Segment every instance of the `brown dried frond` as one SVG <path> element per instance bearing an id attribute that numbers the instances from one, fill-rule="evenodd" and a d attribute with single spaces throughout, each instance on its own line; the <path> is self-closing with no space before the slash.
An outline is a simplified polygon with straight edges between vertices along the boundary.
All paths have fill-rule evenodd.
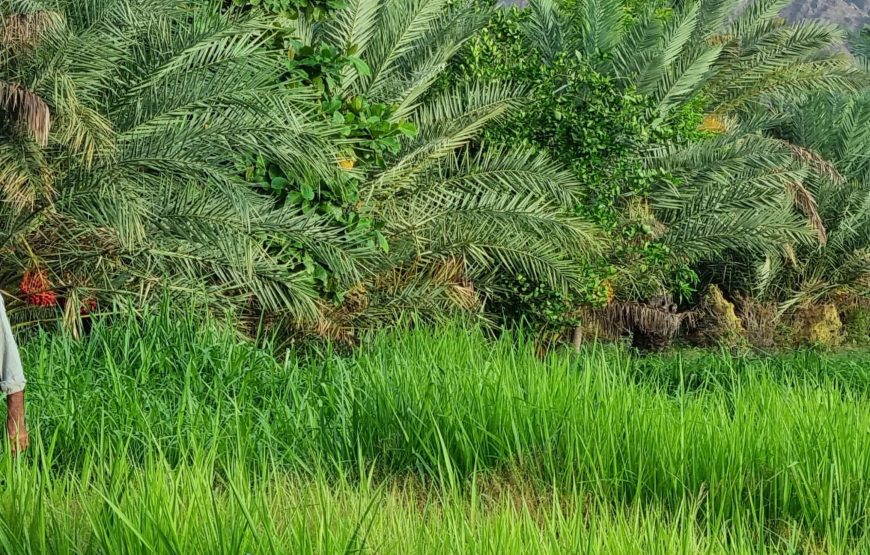
<path id="1" fill-rule="evenodd" d="M 870 298 L 866 293 L 870 288 L 870 274 L 858 277 L 855 283 L 857 287 L 857 293 L 855 287 L 842 287 L 835 291 L 831 296 L 831 300 L 839 307 L 844 310 L 848 310 L 861 309 L 865 310 L 870 309 Z"/>
<path id="2" fill-rule="evenodd" d="M 354 345 L 356 341 L 351 315 L 340 307 L 331 306 L 327 304 L 321 304 L 319 307 L 319 313 L 317 318 L 312 327 L 306 330 L 313 333 L 319 338 L 347 345 Z"/>
<path id="3" fill-rule="evenodd" d="M 655 306 L 650 304 L 634 302 L 616 302 L 598 311 L 598 315 L 602 323 L 610 330 L 640 332 L 647 335 L 652 335 L 668 339 L 674 338 L 684 323 L 692 324 L 696 316 L 694 312 L 676 312 L 676 305 L 662 306 Z"/>
<path id="4" fill-rule="evenodd" d="M 447 299 L 450 305 L 463 311 L 474 311 L 480 307 L 480 299 L 476 290 L 467 276 L 464 262 L 461 258 L 451 257 L 444 260 L 428 263 L 421 263 L 395 269 L 375 275 L 371 285 L 372 290 L 381 298 L 402 299 L 408 300 L 417 299 L 427 304 L 436 298 Z"/>
<path id="5" fill-rule="evenodd" d="M 716 284 L 710 284 L 698 304 L 698 315 L 697 322 L 693 325 L 695 338 L 703 344 L 708 345 L 722 345 L 737 346 L 744 342 L 746 335 L 744 324 L 737 314 L 737 308 L 735 304 L 726 298 L 725 294 Z"/>
<path id="6" fill-rule="evenodd" d="M 471 311 L 478 309 L 480 305 L 480 299 L 476 290 L 466 275 L 464 260 L 452 256 L 435 267 L 431 274 L 433 284 L 443 287 L 450 299 L 461 309 Z"/>
<path id="7" fill-rule="evenodd" d="M 309 331 L 321 338 L 349 345 L 356 344 L 356 327 L 355 320 L 357 316 L 368 308 L 369 304 L 368 292 L 366 284 L 361 283 L 354 286 L 346 292 L 343 303 L 338 306 L 323 302 L 319 303 L 317 319 L 313 323 Z"/>
<path id="8" fill-rule="evenodd" d="M 776 302 L 763 302 L 748 296 L 738 295 L 736 299 L 737 313 L 743 325 L 748 342 L 755 347 L 767 349 L 776 346 L 776 330 L 780 320 Z"/>
<path id="9" fill-rule="evenodd" d="M 46 146 L 51 125 L 51 112 L 47 103 L 35 93 L 15 83 L 7 83 L 0 81 L 0 108 L 16 115 L 20 124 L 27 128 L 41 146 Z"/>
<path id="10" fill-rule="evenodd" d="M 26 46 L 30 46 L 53 24 L 57 17 L 56 13 L 44 11 L 33 12 L 35 13 L 23 14 L 15 14 L 6 16 L 3 20 L 3 25 L 0 31 L 0 39 L 3 45 L 11 47 Z"/>
<path id="11" fill-rule="evenodd" d="M 431 273 L 433 281 L 441 283 L 461 282 L 465 280 L 465 268 L 463 260 L 456 257 L 450 257 L 435 266 Z"/>
<path id="12" fill-rule="evenodd" d="M 835 166 L 818 153 L 812 150 L 787 141 L 780 141 L 784 143 L 795 159 L 805 166 L 811 169 L 817 174 L 825 177 L 835 184 L 844 184 L 846 180 Z"/>
<path id="13" fill-rule="evenodd" d="M 787 189 L 795 204 L 802 211 L 817 234 L 821 245 L 827 244 L 827 232 L 823 221 L 818 211 L 818 204 L 813 194 L 800 182 L 790 182 Z"/>

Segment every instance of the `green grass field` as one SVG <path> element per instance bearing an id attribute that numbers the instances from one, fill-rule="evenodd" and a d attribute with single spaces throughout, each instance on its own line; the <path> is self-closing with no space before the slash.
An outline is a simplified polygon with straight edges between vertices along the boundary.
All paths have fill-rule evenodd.
<path id="1" fill-rule="evenodd" d="M 557 354 L 539 360 L 530 341 L 514 335 L 493 340 L 459 325 L 381 336 L 352 356 L 326 352 L 301 358 L 277 356 L 234 337 L 221 327 L 163 314 L 138 322 L 101 324 L 81 343 L 50 334 L 33 338 L 24 346 L 33 447 L 24 458 L 0 457 L 0 551 L 7 553 L 658 553 L 869 553 L 870 544 L 870 354 L 826 355 L 803 353 L 772 359 L 735 359 L 722 355 L 693 353 L 636 358 L 613 348 L 590 349 L 581 355 Z"/>

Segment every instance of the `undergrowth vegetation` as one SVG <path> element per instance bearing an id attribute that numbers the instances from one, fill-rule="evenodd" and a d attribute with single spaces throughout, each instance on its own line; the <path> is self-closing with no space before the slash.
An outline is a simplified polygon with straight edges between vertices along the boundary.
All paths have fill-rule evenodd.
<path id="1" fill-rule="evenodd" d="M 864 524 L 868 510 L 870 458 L 855 431 L 870 426 L 868 355 L 837 356 L 808 352 L 777 358 L 742 358 L 692 352 L 640 358 L 618 349 L 603 347 L 539 358 L 531 338 L 511 333 L 495 339 L 462 323 L 375 336 L 367 347 L 347 357 L 325 352 L 316 357 L 279 356 L 242 340 L 227 326 L 167 312 L 96 327 L 84 341 L 43 333 L 25 346 L 34 448 L 24 459 L 2 458 L 5 478 L 0 493 L 0 543 L 9 553 L 176 552 L 337 552 L 406 549 L 419 553 L 500 550 L 663 553 L 860 552 L 870 545 Z"/>

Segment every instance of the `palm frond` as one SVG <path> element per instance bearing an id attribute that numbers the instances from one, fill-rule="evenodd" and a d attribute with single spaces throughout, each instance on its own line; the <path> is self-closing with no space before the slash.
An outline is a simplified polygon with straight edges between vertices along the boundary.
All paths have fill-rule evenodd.
<path id="1" fill-rule="evenodd" d="M 579 187 L 571 176 L 542 157 L 501 149 L 476 153 L 451 154 L 409 180 L 403 190 L 381 203 L 379 209 L 390 224 L 389 231 L 408 251 L 406 255 L 411 259 L 434 260 L 456 258 L 466 261 L 473 282 L 485 284 L 499 272 L 520 273 L 560 289 L 576 288 L 581 269 L 577 258 L 595 253 L 602 243 L 592 226 L 571 215 L 569 209 Z"/>
<path id="2" fill-rule="evenodd" d="M 403 62 L 409 57 L 414 57 L 425 43 L 432 40 L 433 31 L 438 28 L 438 23 L 444 19 L 449 4 L 444 0 L 415 0 L 410 3 L 390 2 L 380 14 L 381 28 L 378 34 L 378 40 L 367 58 L 372 74 L 370 80 L 374 89 L 380 87 L 397 71 L 401 71 Z"/>
<path id="3" fill-rule="evenodd" d="M 529 8 L 531 15 L 528 23 L 523 29 L 530 44 L 536 45 L 544 61 L 551 64 L 560 53 L 570 51 L 570 45 L 566 43 L 566 39 L 562 21 L 559 14 L 558 5 L 555 0 L 531 0 Z"/>
<path id="4" fill-rule="evenodd" d="M 801 187 L 806 196 L 797 199 L 795 189 L 806 177 L 805 170 L 795 166 L 788 150 L 775 141 L 755 136 L 732 137 L 727 135 L 685 147 L 670 147 L 655 153 L 648 163 L 666 170 L 676 177 L 681 186 L 661 188 L 653 193 L 652 203 L 658 217 L 668 228 L 664 240 L 687 261 L 717 256 L 729 250 L 765 255 L 782 252 L 783 245 L 806 243 L 809 238 L 809 227 L 794 211 L 795 203 L 809 210 L 808 218 L 820 226 L 812 195 Z"/>
<path id="5" fill-rule="evenodd" d="M 380 12 L 386 4 L 386 0 L 351 0 L 346 8 L 337 11 L 334 17 L 326 23 L 318 28 L 317 33 L 323 40 L 340 48 L 345 52 L 352 52 L 359 56 L 365 54 L 370 45 L 371 40 L 378 31 Z"/>
<path id="6" fill-rule="evenodd" d="M 4 110 L 16 117 L 20 125 L 26 129 L 40 145 L 46 146 L 52 121 L 51 111 L 47 103 L 35 93 L 16 83 L 0 81 L 0 109 Z"/>
<path id="7" fill-rule="evenodd" d="M 627 81 L 640 74 L 644 67 L 648 67 L 660 48 L 663 25 L 662 21 L 656 14 L 655 6 L 651 4 L 641 12 L 623 35 L 622 39 L 613 50 L 612 66 L 611 70 L 617 78 Z"/>
<path id="8" fill-rule="evenodd" d="M 362 74 L 349 67 L 342 80 L 343 94 L 362 95 L 374 101 L 399 105 L 399 113 L 404 116 L 414 109 L 418 101 L 429 89 L 446 66 L 447 62 L 472 35 L 483 26 L 488 16 L 485 11 L 477 10 L 469 3 L 456 3 L 445 0 L 415 0 L 411 3 L 400 0 L 354 0 L 347 10 L 341 10 L 334 21 L 312 25 L 313 37 L 337 47 L 342 51 L 359 57 L 368 66 L 368 73 Z"/>
<path id="9" fill-rule="evenodd" d="M 357 282 L 366 252 L 324 219 L 279 207 L 242 181 L 238 165 L 242 154 L 263 154 L 291 174 L 332 180 L 340 173 L 334 162 L 338 146 L 334 130 L 316 118 L 315 96 L 303 88 L 280 87 L 281 66 L 268 47 L 269 25 L 252 15 L 222 14 L 215 4 L 184 5 L 170 0 L 58 0 L 51 4 L 59 18 L 32 47 L 16 52 L 13 62 L 0 67 L 3 90 L 3 109 L 26 114 L 44 139 L 42 149 L 2 132 L 0 143 L 0 258 L 4 267 L 25 269 L 34 257 L 57 274 L 57 288 L 69 287 L 68 278 L 89 281 L 89 287 L 144 302 L 163 291 L 205 299 L 209 306 L 244 309 L 252 303 L 304 320 L 318 317 L 318 300 L 313 278 L 283 245 L 300 245 L 332 269 L 338 283 Z M 51 128 L 44 121 L 50 112 Z"/>
<path id="10" fill-rule="evenodd" d="M 505 116 L 511 108 L 518 106 L 524 97 L 523 91 L 509 84 L 491 83 L 468 86 L 458 90 L 448 90 L 434 97 L 415 111 L 410 119 L 422 130 L 413 142 L 407 145 L 404 154 L 393 162 L 388 169 L 371 181 L 367 187 L 367 194 L 371 196 L 391 196 L 408 185 L 414 178 L 427 170 L 431 164 L 451 155 L 455 150 L 466 145 L 480 133 L 487 124 Z"/>
<path id="11" fill-rule="evenodd" d="M 43 34 L 49 28 L 57 22 L 57 13 L 49 11 L 33 11 L 28 13 L 12 13 L 4 16 L 0 22 L 0 46 L 11 48 L 27 47 L 34 44 Z"/>
<path id="12" fill-rule="evenodd" d="M 698 6 L 693 3 L 688 3 L 686 9 L 678 11 L 673 19 L 664 26 L 657 52 L 637 76 L 632 76 L 632 83 L 642 92 L 651 94 L 657 90 L 665 76 L 684 53 L 698 24 L 699 18 Z"/>
<path id="13" fill-rule="evenodd" d="M 600 56 L 610 54 L 616 46 L 622 42 L 625 29 L 625 16 L 622 0 L 585 0 L 578 11 L 576 20 L 571 22 L 578 26 L 582 37 L 582 52 L 588 59 L 595 59 Z"/>

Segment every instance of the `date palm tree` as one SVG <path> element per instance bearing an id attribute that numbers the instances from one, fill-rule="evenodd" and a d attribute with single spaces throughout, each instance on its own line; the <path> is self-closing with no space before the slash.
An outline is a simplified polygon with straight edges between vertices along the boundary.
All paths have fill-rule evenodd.
<path id="1" fill-rule="evenodd" d="M 762 297 L 780 302 L 783 311 L 796 307 L 833 301 L 866 304 L 870 296 L 870 155 L 870 131 L 866 124 L 870 115 L 870 89 L 850 94 L 817 94 L 793 107 L 788 124 L 782 131 L 789 140 L 831 161 L 842 176 L 841 180 L 815 179 L 809 184 L 819 201 L 818 211 L 829 236 L 824 244 L 808 245 L 798 250 L 793 258 L 766 257 L 755 266 L 755 293 Z"/>
<path id="2" fill-rule="evenodd" d="M 254 298 L 262 305 L 303 317 L 316 314 L 316 295 L 311 280 L 266 246 L 264 241 L 305 244 L 340 273 L 356 275 L 354 248 L 314 217 L 276 208 L 269 199 L 254 192 L 241 179 L 236 161 L 243 152 L 264 152 L 290 172 L 309 172 L 327 179 L 335 174 L 333 131 L 310 116 L 317 106 L 304 88 L 279 86 L 280 64 L 269 46 L 269 25 L 255 16 L 221 13 L 219 2 L 182 3 L 171 0 L 11 0 L 2 5 L 0 36 L 0 237 L 0 286 L 12 294 L 23 273 L 39 271 L 62 297 L 94 295 L 110 300 L 126 297 L 140 304 L 161 291 L 193 297 L 215 307 L 245 306 Z"/>
<path id="3" fill-rule="evenodd" d="M 475 144 L 483 128 L 519 108 L 526 96 L 522 87 L 508 83 L 436 87 L 437 79 L 463 44 L 486 22 L 491 12 L 468 3 L 445 0 L 354 0 L 330 22 L 300 24 L 308 41 L 323 41 L 357 55 L 370 71 L 346 75 L 344 95 L 359 95 L 395 106 L 394 119 L 412 121 L 420 131 L 383 170 L 371 173 L 360 191 L 377 217 L 385 222 L 392 249 L 378 267 L 374 278 L 357 290 L 366 290 L 364 306 L 356 322 L 392 318 L 409 309 L 448 314 L 452 308 L 474 306 L 480 299 L 474 292 L 487 289 L 500 274 L 522 273 L 562 291 L 579 285 L 583 259 L 604 245 L 593 227 L 570 213 L 580 190 L 575 178 L 542 155 L 508 147 L 494 148 Z"/>
<path id="4" fill-rule="evenodd" d="M 690 0 L 678 2 L 663 12 L 664 2 L 645 2 L 633 16 L 625 0 L 586 0 L 571 3 L 571 9 L 565 9 L 558 0 L 531 0 L 531 16 L 524 28 L 530 42 L 537 45 L 544 60 L 552 59 L 560 53 L 577 52 L 604 73 L 614 76 L 655 100 L 655 115 L 664 118 L 702 91 L 710 114 L 723 118 L 733 118 L 809 91 L 847 89 L 854 85 L 854 67 L 846 54 L 831 53 L 845 39 L 844 33 L 833 24 L 811 21 L 788 24 L 779 15 L 790 0 Z"/>
<path id="5" fill-rule="evenodd" d="M 584 0 L 567 9 L 555 0 L 532 0 L 524 31 L 530 43 L 539 45 L 540 56 L 545 61 L 565 52 L 575 52 L 601 72 L 650 97 L 653 105 L 648 116 L 653 124 L 666 122 L 693 102 L 701 101 L 706 115 L 701 128 L 709 134 L 709 139 L 684 144 L 664 145 L 642 155 L 651 169 L 668 171 L 676 180 L 663 182 L 650 193 L 649 203 L 663 230 L 662 236 L 678 259 L 695 262 L 717 259 L 727 252 L 767 253 L 781 252 L 815 237 L 824 242 L 825 232 L 809 182 L 821 175 L 836 173 L 821 157 L 766 132 L 780 121 L 783 108 L 809 92 L 851 90 L 861 79 L 848 55 L 835 53 L 845 36 L 835 26 L 817 22 L 786 23 L 778 16 L 788 0 L 685 0 L 662 12 L 663 3 L 652 2 L 630 15 L 624 0 Z"/>

